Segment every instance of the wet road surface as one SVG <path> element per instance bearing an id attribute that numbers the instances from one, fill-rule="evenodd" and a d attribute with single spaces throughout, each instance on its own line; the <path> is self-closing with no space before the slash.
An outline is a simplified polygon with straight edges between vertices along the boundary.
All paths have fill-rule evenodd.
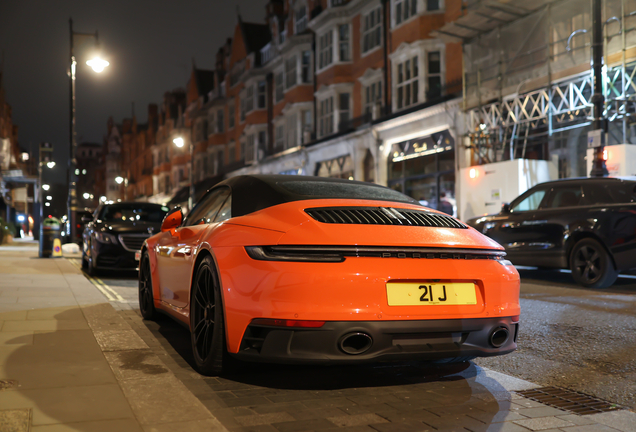
<path id="1" fill-rule="evenodd" d="M 529 270 L 519 269 L 522 279 L 521 298 L 522 316 L 517 351 L 507 356 L 492 358 L 476 359 L 476 364 L 540 384 L 558 386 L 582 392 L 632 408 L 636 407 L 636 277 L 621 277 L 613 287 L 605 290 L 592 290 L 583 288 L 575 284 L 568 272 Z"/>

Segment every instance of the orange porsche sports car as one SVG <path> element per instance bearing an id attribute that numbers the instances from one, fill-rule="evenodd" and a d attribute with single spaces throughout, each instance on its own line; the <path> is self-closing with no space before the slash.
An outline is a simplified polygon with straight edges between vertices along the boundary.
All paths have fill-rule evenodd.
<path id="1" fill-rule="evenodd" d="M 245 360 L 290 363 L 322 363 L 400 360 L 462 361 L 478 356 L 502 355 L 515 350 L 519 318 L 519 276 L 499 244 L 450 216 L 426 208 L 401 193 L 373 184 L 336 179 L 311 177 L 253 175 L 230 178 L 210 189 L 185 218 L 178 207 L 165 217 L 160 233 L 148 239 L 142 249 L 139 277 L 139 299 L 142 316 L 151 320 L 158 311 L 167 313 L 190 328 L 194 358 L 201 374 L 219 374 L 224 363 L 233 357 Z"/>

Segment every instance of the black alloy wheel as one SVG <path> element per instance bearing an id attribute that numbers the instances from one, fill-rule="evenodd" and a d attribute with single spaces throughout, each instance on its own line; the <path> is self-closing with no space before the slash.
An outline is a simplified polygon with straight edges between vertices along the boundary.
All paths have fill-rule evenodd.
<path id="1" fill-rule="evenodd" d="M 570 267 L 574 280 L 581 285 L 587 288 L 606 288 L 612 285 L 616 281 L 619 272 L 614 267 L 613 261 L 610 255 L 604 247 L 597 240 L 590 238 L 586 238 L 577 242 L 573 248 L 570 257 Z"/>
<path id="2" fill-rule="evenodd" d="M 139 306 L 142 317 L 147 320 L 155 320 L 157 313 L 154 305 L 154 301 L 152 289 L 152 281 L 149 257 L 147 251 L 144 251 L 140 263 L 138 284 Z"/>
<path id="3" fill-rule="evenodd" d="M 226 355 L 225 342 L 224 317 L 219 282 L 212 258 L 208 256 L 204 258 L 197 269 L 191 292 L 190 311 L 190 325 L 193 354 L 199 373 L 208 376 L 214 376 L 222 373 L 224 356 Z"/>

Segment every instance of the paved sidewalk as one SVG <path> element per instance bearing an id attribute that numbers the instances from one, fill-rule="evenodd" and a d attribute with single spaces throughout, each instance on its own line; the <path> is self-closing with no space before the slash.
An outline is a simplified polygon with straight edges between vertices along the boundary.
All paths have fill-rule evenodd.
<path id="1" fill-rule="evenodd" d="M 31 247 L 0 247 L 0 431 L 33 432 L 87 431 L 221 431 L 226 430 L 165 366 L 79 270 L 65 259 L 39 259 Z"/>
<path id="2" fill-rule="evenodd" d="M 179 353 L 174 347 L 188 339 L 168 321 L 153 323 L 144 322 L 134 310 L 116 311 L 106 298 L 68 259 L 39 259 L 31 246 L 23 249 L 0 247 L 0 431 L 34 432 L 179 431 L 354 431 L 474 431 L 526 432 L 532 430 L 583 432 L 636 432 L 636 414 L 627 410 L 584 416 L 557 410 L 522 397 L 514 391 L 538 387 L 535 384 L 474 366 L 455 374 L 437 375 L 412 367 L 366 367 L 343 369 L 254 366 L 237 374 L 214 378 L 201 377 L 187 363 L 187 347 Z"/>

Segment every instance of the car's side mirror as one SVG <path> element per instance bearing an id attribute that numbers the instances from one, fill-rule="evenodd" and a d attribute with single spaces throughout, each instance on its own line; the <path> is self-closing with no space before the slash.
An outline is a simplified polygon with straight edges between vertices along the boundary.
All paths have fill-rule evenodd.
<path id="1" fill-rule="evenodd" d="M 161 226 L 161 232 L 165 232 L 178 227 L 182 225 L 183 219 L 183 213 L 181 207 L 176 207 L 165 216 Z"/>
<path id="2" fill-rule="evenodd" d="M 94 217 L 85 215 L 81 217 L 81 221 L 83 224 L 87 224 L 91 222 L 94 219 L 92 218 Z"/>
<path id="3" fill-rule="evenodd" d="M 503 203 L 502 206 L 501 213 L 509 213 L 511 212 L 511 208 L 509 203 Z"/>

